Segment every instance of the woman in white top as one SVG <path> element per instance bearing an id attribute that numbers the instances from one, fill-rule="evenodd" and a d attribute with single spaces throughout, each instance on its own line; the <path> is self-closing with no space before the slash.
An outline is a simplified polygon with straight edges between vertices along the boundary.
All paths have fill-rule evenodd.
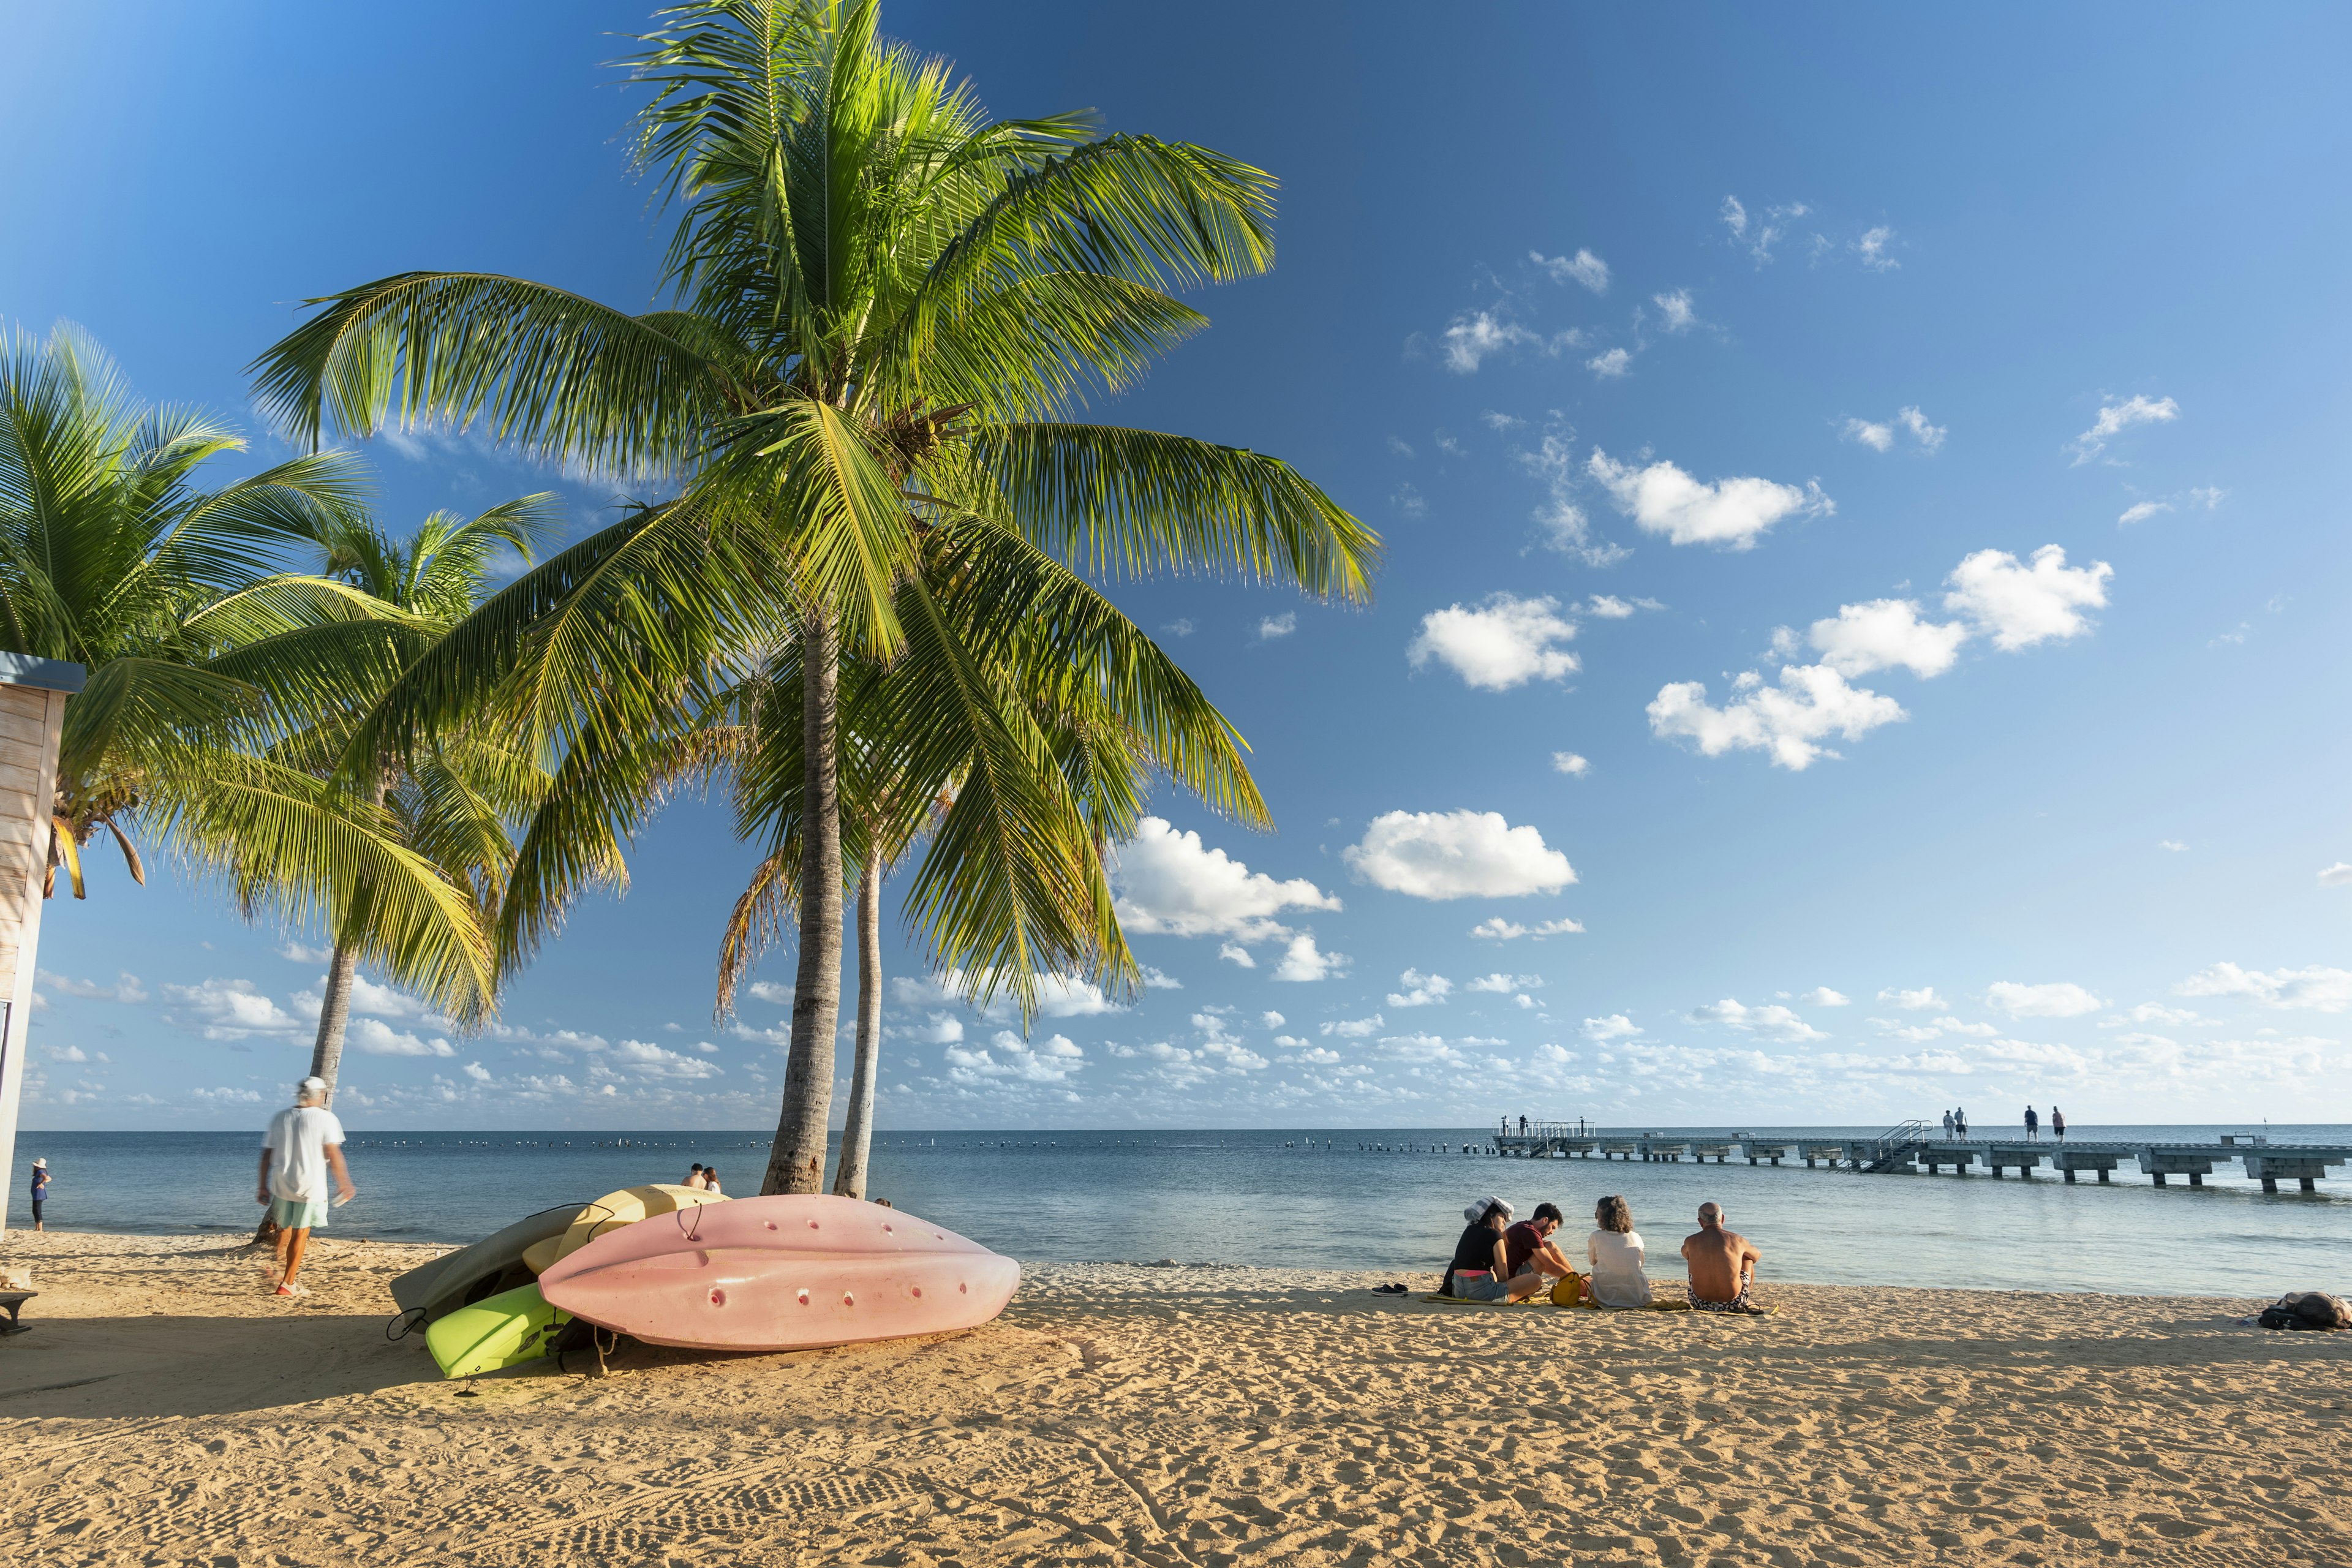
<path id="1" fill-rule="evenodd" d="M 1601 1198 L 1595 1215 L 1597 1227 L 1588 1239 L 1588 1258 L 1591 1265 L 1591 1289 L 1593 1299 L 1601 1306 L 1612 1308 L 1639 1308 L 1652 1301 L 1652 1290 L 1643 1272 L 1644 1248 L 1642 1237 L 1633 1229 L 1629 1205 L 1622 1194 Z"/>

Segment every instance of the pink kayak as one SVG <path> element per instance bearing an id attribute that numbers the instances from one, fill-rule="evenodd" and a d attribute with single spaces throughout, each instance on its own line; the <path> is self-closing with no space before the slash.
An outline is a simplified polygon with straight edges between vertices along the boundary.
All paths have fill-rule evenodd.
<path id="1" fill-rule="evenodd" d="M 1005 1308 L 1020 1279 L 1018 1263 L 908 1213 L 830 1194 L 751 1197 L 655 1216 L 604 1233 L 550 1266 L 537 1281 L 547 1302 L 574 1316 L 657 1345 L 746 1351 L 787 1351 L 963 1330 L 992 1321 Z"/>

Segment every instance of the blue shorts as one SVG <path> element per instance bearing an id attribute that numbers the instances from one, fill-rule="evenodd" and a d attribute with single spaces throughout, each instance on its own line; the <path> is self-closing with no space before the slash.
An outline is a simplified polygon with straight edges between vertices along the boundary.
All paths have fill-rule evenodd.
<path id="1" fill-rule="evenodd" d="M 330 1205 L 326 1199 L 295 1200 L 274 1198 L 269 1205 L 268 1217 L 282 1229 L 296 1231 L 327 1226 Z"/>

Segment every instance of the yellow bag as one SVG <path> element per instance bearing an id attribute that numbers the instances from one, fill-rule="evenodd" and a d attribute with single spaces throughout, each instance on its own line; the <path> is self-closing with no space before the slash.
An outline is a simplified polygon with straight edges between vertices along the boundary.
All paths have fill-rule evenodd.
<path id="1" fill-rule="evenodd" d="M 1584 1277 L 1571 1271 L 1557 1281 L 1550 1292 L 1550 1300 L 1556 1307 L 1577 1307 L 1584 1304 L 1587 1282 Z"/>

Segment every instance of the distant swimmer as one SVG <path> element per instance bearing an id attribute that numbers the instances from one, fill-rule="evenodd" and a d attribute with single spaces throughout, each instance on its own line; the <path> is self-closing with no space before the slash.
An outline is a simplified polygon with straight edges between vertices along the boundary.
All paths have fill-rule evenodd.
<path id="1" fill-rule="evenodd" d="M 1744 1312 L 1756 1310 L 1748 1297 L 1760 1252 L 1743 1237 L 1724 1227 L 1721 1206 L 1712 1201 L 1702 1204 L 1697 1212 L 1700 1231 L 1684 1240 L 1681 1250 L 1688 1269 L 1690 1300 L 1696 1310 L 1723 1312 Z"/>

